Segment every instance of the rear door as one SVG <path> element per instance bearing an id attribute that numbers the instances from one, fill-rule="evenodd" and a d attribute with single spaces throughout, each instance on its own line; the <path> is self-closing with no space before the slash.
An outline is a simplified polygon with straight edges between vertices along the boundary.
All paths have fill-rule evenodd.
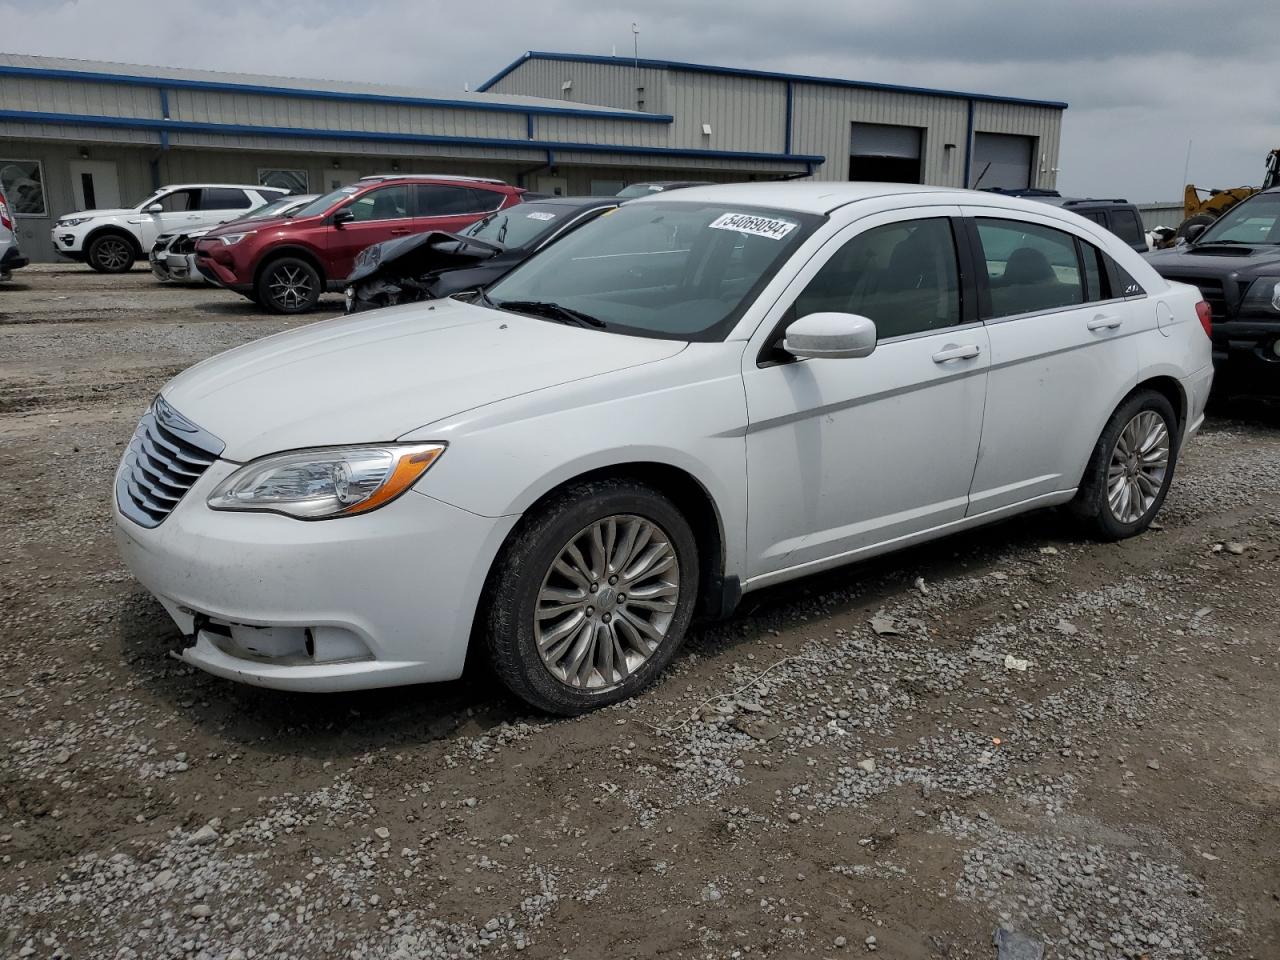
<path id="1" fill-rule="evenodd" d="M 221 187 L 205 187 L 200 190 L 199 213 L 201 226 L 210 227 L 244 215 L 254 206 L 254 200 L 244 189 Z"/>
<path id="2" fill-rule="evenodd" d="M 501 206 L 506 195 L 499 192 L 448 184 L 419 183 L 412 185 L 416 204 L 414 214 L 414 232 L 423 232 L 434 230 L 449 232 L 458 232 Z"/>
<path id="3" fill-rule="evenodd" d="M 984 208 L 966 208 L 968 237 L 975 249 L 982 313 L 990 340 L 991 360 L 981 445 L 970 494 L 969 515 L 976 515 L 1075 488 L 1107 417 L 1135 381 L 1139 364 L 1137 334 L 1154 327 L 1154 317 L 1137 302 L 1112 295 L 1104 254 L 1091 241 L 1066 229 L 1064 223 L 1026 213 Z"/>
<path id="4" fill-rule="evenodd" d="M 350 274 L 356 256 L 366 247 L 414 232 L 410 185 L 403 183 L 392 183 L 361 193 L 340 209 L 350 210 L 354 220 L 339 226 L 328 227 L 326 234 L 326 244 L 329 254 L 330 280 L 343 280 Z"/>

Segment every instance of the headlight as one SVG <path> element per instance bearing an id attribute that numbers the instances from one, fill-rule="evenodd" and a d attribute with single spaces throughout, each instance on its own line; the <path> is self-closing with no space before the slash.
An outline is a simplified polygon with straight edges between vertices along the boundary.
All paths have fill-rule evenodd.
<path id="1" fill-rule="evenodd" d="M 1273 314 L 1280 313 L 1280 277 L 1264 277 L 1254 280 L 1249 288 L 1242 304 L 1241 310 L 1242 314 Z"/>
<path id="2" fill-rule="evenodd" d="M 248 231 L 243 233 L 224 235 L 217 238 L 225 245 L 233 245 L 238 243 L 246 237 L 251 235 L 257 231 Z"/>
<path id="3" fill-rule="evenodd" d="M 363 268 L 375 268 L 380 262 L 382 251 L 380 243 L 364 248 L 357 256 L 353 266 Z"/>
<path id="4" fill-rule="evenodd" d="M 74 227 L 94 219 L 91 217 L 79 217 L 77 218 L 66 218 L 58 220 L 56 226 L 59 227 Z"/>
<path id="5" fill-rule="evenodd" d="M 315 448 L 268 456 L 245 465 L 223 481 L 207 499 L 208 506 L 217 510 L 277 512 L 300 519 L 316 520 L 369 512 L 395 499 L 411 487 L 445 451 L 444 443 L 390 444 L 357 447 Z"/>

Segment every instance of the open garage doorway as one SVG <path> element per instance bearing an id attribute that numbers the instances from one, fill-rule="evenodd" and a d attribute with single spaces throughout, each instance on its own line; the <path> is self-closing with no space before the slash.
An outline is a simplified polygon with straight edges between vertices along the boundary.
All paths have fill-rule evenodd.
<path id="1" fill-rule="evenodd" d="M 849 179 L 856 181 L 922 183 L 922 152 L 923 130 L 917 127 L 866 123 L 853 123 L 851 132 Z"/>

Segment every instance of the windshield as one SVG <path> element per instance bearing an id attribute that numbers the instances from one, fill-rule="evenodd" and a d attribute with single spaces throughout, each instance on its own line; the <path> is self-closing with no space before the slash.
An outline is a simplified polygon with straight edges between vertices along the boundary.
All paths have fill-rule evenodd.
<path id="1" fill-rule="evenodd" d="M 294 216 L 301 218 L 320 215 L 341 200 L 349 197 L 359 191 L 362 187 L 354 184 L 338 188 L 320 197 L 296 212 Z"/>
<path id="2" fill-rule="evenodd" d="M 1212 243 L 1267 244 L 1280 244 L 1280 193 L 1266 193 L 1257 195 L 1231 208 L 1205 230 L 1196 241 L 1196 245 Z"/>
<path id="3" fill-rule="evenodd" d="M 126 209 L 130 209 L 145 210 L 145 208 L 154 202 L 166 192 L 164 188 L 153 192 L 140 201 Z"/>
<path id="4" fill-rule="evenodd" d="M 489 301 L 500 308 L 506 302 L 548 304 L 591 317 L 613 331 L 660 338 L 703 341 L 722 340 L 758 292 L 824 218 L 815 215 L 719 203 L 665 202 L 625 205 L 603 215 L 541 251 L 488 290 Z"/>
<path id="5" fill-rule="evenodd" d="M 493 213 L 462 231 L 462 235 L 487 241 L 509 247 L 521 247 L 535 240 L 571 218 L 578 211 L 574 208 L 562 205 L 549 205 L 533 203 L 523 203 Z"/>

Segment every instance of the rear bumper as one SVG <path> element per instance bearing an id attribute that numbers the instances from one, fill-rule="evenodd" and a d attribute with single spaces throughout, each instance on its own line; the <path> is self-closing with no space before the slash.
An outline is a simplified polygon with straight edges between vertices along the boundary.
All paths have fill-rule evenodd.
<path id="1" fill-rule="evenodd" d="M 1280 400 L 1280 323 L 1238 320 L 1213 324 L 1213 358 L 1215 370 L 1214 393 L 1220 396 L 1248 396 Z"/>

